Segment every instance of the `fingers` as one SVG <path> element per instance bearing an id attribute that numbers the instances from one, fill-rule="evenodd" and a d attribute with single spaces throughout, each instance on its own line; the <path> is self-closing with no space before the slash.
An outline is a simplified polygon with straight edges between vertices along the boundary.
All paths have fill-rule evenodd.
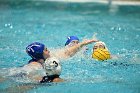
<path id="1" fill-rule="evenodd" d="M 90 43 L 94 42 L 98 42 L 100 40 L 89 40 Z"/>
<path id="2" fill-rule="evenodd" d="M 93 40 L 93 42 L 99 42 L 99 40 Z"/>
<path id="3" fill-rule="evenodd" d="M 83 40 L 82 45 L 86 45 L 94 42 L 98 42 L 100 40 L 95 40 L 92 39 L 88 40 Z"/>
<path id="4" fill-rule="evenodd" d="M 85 44 L 89 44 L 93 42 L 97 42 L 94 40 L 88 40 L 84 41 Z"/>

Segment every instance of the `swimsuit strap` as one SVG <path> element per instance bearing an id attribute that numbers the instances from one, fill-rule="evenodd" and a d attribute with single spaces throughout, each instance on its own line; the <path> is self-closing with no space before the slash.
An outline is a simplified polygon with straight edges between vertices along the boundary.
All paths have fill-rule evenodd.
<path id="1" fill-rule="evenodd" d="M 54 82 L 52 81 L 56 78 L 59 78 L 59 75 L 53 75 L 49 76 L 44 76 L 40 82 L 41 83 L 45 83 Z"/>

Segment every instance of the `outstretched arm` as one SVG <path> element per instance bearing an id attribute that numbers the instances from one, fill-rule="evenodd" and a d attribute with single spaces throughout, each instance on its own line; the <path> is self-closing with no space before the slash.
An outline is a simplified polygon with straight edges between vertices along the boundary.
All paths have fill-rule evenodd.
<path id="1" fill-rule="evenodd" d="M 84 46 L 89 44 L 93 42 L 98 42 L 95 40 L 84 40 L 84 41 L 74 46 L 67 48 L 64 53 L 65 53 L 65 56 L 73 56 L 76 52 L 80 51 L 78 50 L 80 49 Z"/>
<path id="2" fill-rule="evenodd" d="M 97 42 L 99 40 L 95 40 L 91 39 L 92 40 L 85 40 L 81 42 L 74 46 L 66 48 L 61 50 L 55 51 L 54 56 L 60 59 L 66 59 L 74 55 L 75 53 L 76 55 L 76 51 L 77 52 L 84 46 L 90 44 L 94 42 Z"/>

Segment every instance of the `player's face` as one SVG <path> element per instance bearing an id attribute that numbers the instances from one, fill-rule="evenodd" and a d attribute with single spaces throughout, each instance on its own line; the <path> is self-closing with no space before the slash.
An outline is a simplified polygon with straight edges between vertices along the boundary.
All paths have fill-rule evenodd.
<path id="1" fill-rule="evenodd" d="M 73 40 L 73 42 L 72 40 L 68 46 L 73 46 L 79 43 L 79 41 L 77 40 Z"/>
<path id="2" fill-rule="evenodd" d="M 50 52 L 46 47 L 43 52 L 43 55 L 45 59 L 49 58 L 50 56 Z"/>
<path id="3" fill-rule="evenodd" d="M 93 48 L 93 52 L 94 51 L 99 48 L 105 49 L 105 46 L 103 44 L 99 43 L 97 44 L 95 44 Z"/>

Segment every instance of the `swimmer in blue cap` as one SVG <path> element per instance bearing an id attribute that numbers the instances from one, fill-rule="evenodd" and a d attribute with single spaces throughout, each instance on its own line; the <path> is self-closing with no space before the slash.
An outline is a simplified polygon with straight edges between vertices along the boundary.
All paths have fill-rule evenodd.
<path id="1" fill-rule="evenodd" d="M 48 59 L 54 56 L 58 59 L 64 59 L 68 58 L 72 56 L 78 52 L 80 48 L 82 48 L 84 46 L 93 42 L 96 42 L 96 40 L 84 40 L 84 41 L 79 43 L 79 39 L 77 37 L 73 36 L 71 36 L 66 43 L 66 45 L 71 43 L 73 40 L 74 42 L 78 41 L 75 45 L 67 48 L 68 49 L 64 49 L 56 51 L 55 52 L 55 53 L 50 54 L 50 51 L 46 48 L 44 44 L 37 42 L 32 43 L 26 47 L 26 52 L 27 52 L 29 56 L 31 56 L 32 59 L 30 60 L 28 65 L 32 67 L 33 69 L 33 67 L 37 68 L 37 66 L 39 70 L 39 68 L 43 68 L 43 65 L 46 59 Z M 59 75 L 57 74 L 54 75 L 41 77 L 36 78 L 42 83 L 45 82 L 59 82 L 64 81 L 60 78 L 59 77 L 60 73 Z"/>
<path id="2" fill-rule="evenodd" d="M 55 53 L 50 53 L 50 51 L 46 48 L 44 44 L 37 42 L 31 44 L 26 47 L 26 52 L 27 52 L 29 56 L 31 56 L 32 59 L 30 60 L 28 65 L 35 66 L 35 67 L 38 66 L 39 68 L 43 67 L 42 64 L 44 64 L 45 60 L 51 58 L 51 57 L 55 57 L 60 60 L 61 59 L 66 59 L 73 56 L 75 54 L 84 46 L 93 42 L 97 42 L 97 40 L 92 40 L 94 39 L 89 40 L 85 40 L 81 42 L 79 42 L 79 39 L 75 36 L 70 36 L 67 41 L 65 45 L 67 45 L 73 42 L 74 42 L 74 46 L 68 47 L 66 50 L 65 48 L 54 52 Z M 49 77 L 50 80 L 48 80 L 48 76 L 47 75 L 47 80 L 41 80 L 45 78 L 43 77 L 38 80 L 42 83 L 43 82 L 49 81 L 50 82 L 59 82 L 63 81 L 60 77 L 59 79 L 59 75 L 51 75 L 51 78 Z"/>
<path id="3" fill-rule="evenodd" d="M 38 82 L 42 83 L 47 82 L 61 82 L 64 80 L 59 77 L 61 71 L 60 67 L 61 68 L 59 64 L 55 61 L 54 61 L 52 65 L 49 59 L 53 60 L 55 60 L 50 58 L 54 57 L 60 60 L 61 59 L 65 59 L 69 58 L 73 56 L 84 46 L 93 42 L 95 42 L 97 41 L 92 39 L 90 40 L 85 40 L 73 46 L 69 47 L 66 49 L 67 48 L 60 49 L 54 52 L 54 53 L 49 51 L 47 47 L 43 44 L 38 42 L 34 42 L 30 44 L 26 47 L 26 51 L 28 55 L 32 58 L 29 62 L 29 63 L 25 65 L 22 67 L 21 68 L 21 72 L 23 72 L 17 75 L 12 75 L 15 76 L 21 76 L 25 77 L 25 76 L 30 79 L 34 81 L 34 82 Z M 58 70 L 56 71 L 49 71 L 49 67 L 48 66 L 56 67 L 59 66 Z M 46 69 L 44 69 L 44 64 L 46 64 Z M 49 62 L 48 64 L 44 62 Z M 48 71 L 50 72 L 47 72 Z"/>
<path id="4" fill-rule="evenodd" d="M 26 47 L 26 50 L 27 54 L 33 59 L 30 60 L 28 65 L 32 67 L 33 69 L 33 65 L 36 69 L 38 66 L 38 70 L 40 68 L 43 68 L 43 66 L 45 59 L 51 58 L 50 57 L 50 51 L 46 48 L 44 44 L 37 42 L 33 42 L 35 43 L 32 43 Z M 49 82 L 58 82 L 63 80 L 60 78 L 59 79 L 59 75 L 55 74 L 53 75 L 45 75 L 41 77 L 37 77 L 38 81 L 40 81 L 40 83 Z"/>
<path id="5" fill-rule="evenodd" d="M 49 67 L 47 66 L 56 67 L 60 65 L 58 64 L 56 59 L 56 61 L 53 61 L 53 64 L 49 64 L 50 62 L 50 60 L 48 60 L 54 56 L 58 59 L 64 59 L 74 56 L 79 50 L 80 49 L 84 46 L 88 44 L 90 44 L 94 42 L 97 42 L 97 40 L 89 39 L 91 40 L 85 40 L 73 46 L 66 48 L 68 49 L 63 48 L 61 52 L 60 50 L 54 52 L 56 53 L 52 54 L 49 53 L 51 53 L 44 44 L 37 42 L 32 43 L 27 46 L 26 49 L 27 54 L 32 58 L 29 62 L 29 63 L 25 65 L 22 68 L 21 66 L 21 71 L 23 71 L 19 76 L 23 77 L 27 76 L 26 80 L 27 79 L 31 79 L 34 83 L 34 81 L 37 82 L 43 83 L 48 82 L 63 82 L 64 80 L 59 77 L 60 73 L 61 70 L 58 70 L 58 74 L 57 75 L 57 71 L 52 73 L 49 71 Z M 31 88 L 34 88 L 34 86 L 30 86 L 30 84 L 28 88 L 28 86 L 25 86 L 21 85 L 23 86 L 18 86 L 18 88 L 21 87 L 20 89 L 25 90 L 27 90 Z M 46 64 L 46 68 L 44 68 L 44 63 Z M 47 72 L 48 70 L 49 72 L 49 73 Z M 50 59 L 53 60 L 55 59 Z M 15 76 L 17 76 L 16 74 Z M 29 82 L 28 80 L 27 82 Z M 49 63 L 46 63 L 47 62 Z"/>
<path id="6" fill-rule="evenodd" d="M 79 38 L 75 36 L 69 36 L 67 39 L 66 44 L 65 42 L 65 46 L 71 46 L 69 47 L 73 46 L 74 46 L 74 45 L 79 43 Z"/>
<path id="7" fill-rule="evenodd" d="M 80 41 L 78 37 L 76 36 L 70 36 L 66 38 L 68 39 L 67 40 L 65 44 L 66 48 L 69 47 L 71 47 L 77 45 L 79 42 L 80 44 Z M 88 47 L 86 46 L 84 47 L 83 47 L 79 53 L 80 53 L 81 56 L 81 53 L 83 57 L 86 57 L 84 56 L 88 54 L 87 53 Z"/>
<path id="8" fill-rule="evenodd" d="M 45 48 L 45 45 L 41 43 L 37 42 L 33 42 L 35 43 L 32 43 L 26 47 L 26 51 L 29 56 L 31 56 L 32 60 L 33 61 L 37 61 L 41 59 L 45 60 L 46 58 L 50 57 L 49 52 L 51 52 L 46 49 L 48 48 Z"/>

